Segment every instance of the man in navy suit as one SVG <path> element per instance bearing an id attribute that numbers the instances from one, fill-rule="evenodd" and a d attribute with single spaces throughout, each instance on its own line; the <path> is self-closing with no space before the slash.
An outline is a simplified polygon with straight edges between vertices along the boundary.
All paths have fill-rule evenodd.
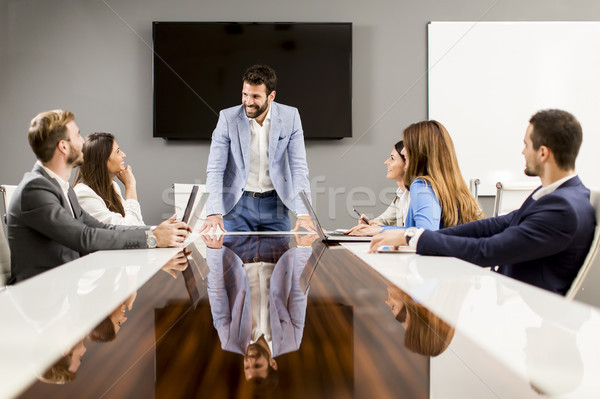
<path id="1" fill-rule="evenodd" d="M 221 111 L 213 134 L 207 168 L 206 184 L 209 195 L 206 220 L 200 231 L 214 232 L 218 227 L 225 231 L 290 231 L 289 208 L 299 216 L 294 231 L 302 227 L 313 230 L 312 222 L 298 194 L 301 190 L 310 191 L 303 132 L 298 109 L 274 102 L 277 79 L 274 70 L 265 65 L 256 65 L 247 69 L 242 79 L 242 104 Z"/>
<path id="2" fill-rule="evenodd" d="M 409 245 L 417 250 L 417 254 L 452 256 L 483 266 L 498 266 L 497 272 L 562 295 L 568 291 L 590 248 L 596 224 L 594 210 L 590 203 L 590 193 L 575 173 L 575 162 L 582 140 L 581 126 L 574 116 L 562 110 L 545 110 L 537 113 L 531 118 L 524 139 L 525 174 L 529 176 L 539 176 L 542 184 L 526 199 L 521 208 L 506 215 L 473 222 L 435 232 L 412 228 L 404 231 L 391 231 L 378 235 L 372 240 L 371 252 L 381 245 Z"/>

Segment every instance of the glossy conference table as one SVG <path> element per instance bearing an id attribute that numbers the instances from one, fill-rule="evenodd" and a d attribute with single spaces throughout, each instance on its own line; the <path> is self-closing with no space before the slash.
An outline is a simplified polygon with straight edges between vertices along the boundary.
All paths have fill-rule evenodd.
<path id="1" fill-rule="evenodd" d="M 503 398 L 538 397 L 542 394 L 559 397 L 600 397 L 600 312 L 452 258 L 423 257 L 413 254 L 366 254 L 367 244 L 326 245 L 313 235 L 266 234 L 232 235 L 218 237 L 200 236 L 188 245 L 185 254 L 173 249 L 98 252 L 0 292 L 0 313 L 3 319 L 0 347 L 0 397 L 45 398 L 59 397 L 104 398 L 274 397 L 361 398 Z M 251 341 L 253 316 L 270 333 L 277 370 L 261 384 L 245 378 L 243 354 Z M 38 377 L 65 355 L 77 378 L 60 385 L 39 381 Z M 45 373 L 45 378 L 60 380 L 61 372 Z M 259 288 L 251 289 L 249 281 L 257 282 Z"/>

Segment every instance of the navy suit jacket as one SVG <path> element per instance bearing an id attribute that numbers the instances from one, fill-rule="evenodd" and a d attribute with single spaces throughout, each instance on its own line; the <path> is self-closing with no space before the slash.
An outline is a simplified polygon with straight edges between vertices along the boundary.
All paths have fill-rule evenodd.
<path id="1" fill-rule="evenodd" d="M 424 231 L 417 244 L 417 253 L 425 255 L 439 255 L 456 257 L 481 266 L 499 266 L 498 272 L 524 282 L 564 295 L 570 287 L 590 248 L 596 224 L 594 210 L 590 203 L 590 193 L 577 176 L 564 183 L 553 192 L 535 201 L 530 195 L 519 209 L 504 216 L 477 221 L 458 226 L 437 231 Z"/>
<path id="2" fill-rule="evenodd" d="M 207 215 L 229 213 L 241 197 L 249 175 L 251 138 L 250 119 L 246 116 L 243 106 L 239 105 L 221 111 L 216 128 L 213 133 L 208 161 L 206 185 L 209 196 L 207 203 Z M 310 188 L 303 132 L 297 108 L 271 102 L 271 123 L 269 136 L 268 159 L 270 177 L 277 194 L 286 207 L 298 214 L 308 214 L 298 193 L 303 190 L 310 196 Z"/>

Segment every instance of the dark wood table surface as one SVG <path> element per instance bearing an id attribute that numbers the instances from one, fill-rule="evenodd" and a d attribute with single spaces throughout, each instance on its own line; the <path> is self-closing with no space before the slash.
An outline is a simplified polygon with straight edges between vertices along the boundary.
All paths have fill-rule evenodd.
<path id="1" fill-rule="evenodd" d="M 197 243 L 192 261 L 183 272 L 179 260 L 173 260 L 171 272 L 177 275 L 176 279 L 161 270 L 139 289 L 131 310 L 127 311 L 127 319 L 113 341 L 98 343 L 84 337 L 86 349 L 74 381 L 59 386 L 38 381 L 22 394 L 22 398 L 227 398 L 266 397 L 293 398 L 429 398 L 429 358 L 411 351 L 404 344 L 405 331 L 386 304 L 389 282 L 348 251 L 340 246 L 328 246 L 311 236 L 287 236 L 278 236 L 287 249 L 297 247 L 296 237 L 312 251 L 298 282 L 303 288 L 308 284 L 305 320 L 301 343 L 298 350 L 277 356 L 278 382 L 272 389 L 261 393 L 243 377 L 243 355 L 223 350 L 213 319 L 207 291 L 207 274 L 212 265 L 196 253 L 205 243 Z M 225 245 L 231 247 L 243 242 L 245 253 L 256 252 L 257 258 L 264 257 L 265 245 L 274 236 L 227 236 Z M 272 254 L 275 263 L 284 251 L 280 248 Z"/>

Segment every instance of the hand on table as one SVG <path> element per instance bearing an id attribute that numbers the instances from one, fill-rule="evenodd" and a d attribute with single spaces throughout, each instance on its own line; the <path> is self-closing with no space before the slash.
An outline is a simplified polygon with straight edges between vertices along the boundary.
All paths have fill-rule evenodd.
<path id="1" fill-rule="evenodd" d="M 370 246 L 369 253 L 374 253 L 381 246 L 387 245 L 396 248 L 400 246 L 407 245 L 405 234 L 404 236 L 405 230 L 403 229 L 395 229 L 393 230 L 388 230 L 380 234 L 375 235 L 372 240 Z"/>

